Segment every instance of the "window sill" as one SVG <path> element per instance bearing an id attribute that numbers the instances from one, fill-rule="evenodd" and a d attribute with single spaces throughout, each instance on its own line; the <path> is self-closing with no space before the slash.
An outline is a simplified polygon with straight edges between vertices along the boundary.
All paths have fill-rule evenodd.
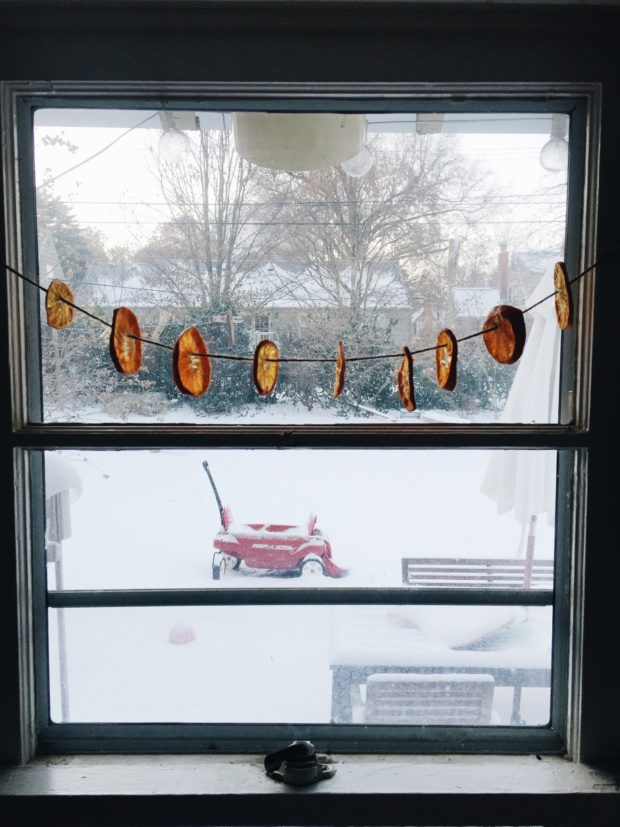
<path id="1" fill-rule="evenodd" d="M 187 825 L 259 824 L 270 825 L 431 825 L 508 824 L 617 825 L 620 821 L 620 767 L 595 767 L 576 764 L 565 758 L 526 756 L 335 756 L 336 776 L 305 788 L 286 786 L 265 776 L 261 756 L 60 756 L 36 759 L 22 767 L 8 767 L 0 770 L 0 807 L 5 813 L 9 806 L 22 816 L 40 815 L 49 823 L 78 824 Z"/>

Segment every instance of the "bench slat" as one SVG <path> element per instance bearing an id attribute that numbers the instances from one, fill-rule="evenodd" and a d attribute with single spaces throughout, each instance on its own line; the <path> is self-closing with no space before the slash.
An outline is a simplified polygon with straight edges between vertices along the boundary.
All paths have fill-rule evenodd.
<path id="1" fill-rule="evenodd" d="M 402 558 L 402 569 L 403 583 L 414 586 L 435 587 L 462 587 L 462 585 L 490 588 L 522 588 L 527 579 L 530 586 L 553 585 L 554 560 L 550 559 L 532 560 L 528 565 L 524 559 L 480 558 Z"/>

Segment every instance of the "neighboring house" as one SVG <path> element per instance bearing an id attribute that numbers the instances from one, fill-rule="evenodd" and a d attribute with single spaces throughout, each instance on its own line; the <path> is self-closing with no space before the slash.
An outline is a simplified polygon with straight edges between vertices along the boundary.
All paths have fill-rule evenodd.
<path id="1" fill-rule="evenodd" d="M 454 327 L 458 335 L 466 335 L 482 323 L 493 306 L 499 303 L 510 304 L 523 309 L 526 305 L 529 297 L 550 265 L 562 258 L 560 253 L 552 251 L 530 252 L 508 252 L 503 244 L 500 250 L 495 276 L 495 286 L 456 286 L 451 288 L 445 323 L 448 327 Z"/>
<path id="2" fill-rule="evenodd" d="M 354 282 L 348 267 L 336 273 L 320 268 L 310 269 L 300 263 L 288 261 L 273 261 L 256 268 L 247 274 L 235 292 L 235 314 L 232 321 L 248 325 L 252 345 L 264 338 L 277 338 L 287 333 L 301 333 L 306 323 L 311 324 L 318 311 L 327 312 L 337 322 L 339 314 L 347 313 L 356 284 L 363 283 L 363 294 L 358 302 L 363 314 L 371 314 L 379 327 L 390 330 L 390 342 L 399 346 L 412 341 L 423 310 L 412 311 L 409 288 L 403 279 L 397 261 L 379 262 Z M 148 265 L 100 262 L 90 267 L 81 286 L 82 300 L 97 306 L 116 307 L 124 303 L 136 312 L 145 330 L 157 326 L 161 313 L 165 311 L 170 317 L 183 318 L 187 305 L 180 306 L 174 295 L 165 289 L 151 287 L 153 273 Z M 175 267 L 182 266 L 182 262 L 175 262 Z"/>
<path id="3" fill-rule="evenodd" d="M 156 340 L 167 323 L 175 314 L 169 306 L 169 291 L 147 286 L 151 274 L 148 266 L 142 264 L 121 262 L 97 262 L 89 267 L 76 293 L 76 300 L 83 305 L 109 309 L 110 314 L 115 307 L 126 306 L 135 312 L 139 320 L 142 333 Z"/>
<path id="4" fill-rule="evenodd" d="M 101 261 L 93 263 L 88 269 L 79 287 L 81 300 L 97 306 L 115 307 L 122 305 L 133 307 L 153 307 L 168 303 L 168 291 L 147 286 L 152 274 L 150 268 L 146 265 L 135 263 Z"/>
<path id="5" fill-rule="evenodd" d="M 403 279 L 397 262 L 389 261 L 376 263 L 360 277 L 353 278 L 349 267 L 336 272 L 318 267 L 311 269 L 301 263 L 285 261 L 268 263 L 247 274 L 237 293 L 237 311 L 249 318 L 254 340 L 265 337 L 276 338 L 286 332 L 301 332 L 306 323 L 311 323 L 318 310 L 328 313 L 337 323 L 338 317 L 347 314 L 355 301 L 362 314 L 372 314 L 379 327 L 390 328 L 390 342 L 401 345 L 411 340 L 414 323 L 419 315 L 412 312 L 409 288 Z M 355 299 L 351 298 L 361 282 L 364 290 L 359 290 Z"/>

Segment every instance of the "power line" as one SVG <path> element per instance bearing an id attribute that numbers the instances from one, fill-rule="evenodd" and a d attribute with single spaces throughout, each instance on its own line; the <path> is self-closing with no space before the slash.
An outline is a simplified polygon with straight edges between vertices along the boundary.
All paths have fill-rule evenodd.
<path id="1" fill-rule="evenodd" d="M 135 224 L 153 226 L 195 226 L 196 222 L 189 220 L 179 221 L 171 220 L 161 221 L 136 219 L 129 220 L 97 219 L 76 219 L 77 223 L 85 225 L 101 226 L 106 225 L 130 225 Z M 313 221 L 299 222 L 285 221 L 251 222 L 246 221 L 242 222 L 243 227 L 282 226 L 313 227 L 340 227 L 355 226 L 354 222 L 323 222 Z M 502 220 L 479 220 L 475 221 L 475 226 L 498 225 L 529 224 L 565 224 L 565 219 L 513 219 L 507 218 Z M 465 217 L 462 221 L 441 221 L 442 226 L 461 226 L 465 224 L 471 226 Z M 218 226 L 234 226 L 240 223 L 236 221 L 224 221 L 212 220 L 208 223 Z M 412 219 L 409 223 L 413 224 L 418 223 L 424 219 Z M 429 220 L 435 217 L 429 215 Z"/>
<path id="2" fill-rule="evenodd" d="M 234 206 L 252 208 L 258 207 L 279 208 L 327 208 L 357 206 L 362 207 L 366 206 L 387 205 L 385 200 L 363 198 L 358 201 L 339 201 L 259 202 L 250 202 L 218 201 L 212 204 L 199 201 L 130 201 L 108 200 L 57 200 L 61 204 L 72 207 L 79 206 L 101 206 L 130 207 L 135 206 L 176 208 L 195 207 L 204 208 L 205 206 L 224 207 Z M 460 199 L 438 198 L 437 205 L 452 205 L 463 208 L 479 205 L 516 206 L 528 207 L 545 206 L 554 206 L 563 207 L 566 199 L 546 200 L 537 200 L 536 196 L 525 196 L 521 199 L 516 195 Z M 397 207 L 414 205 L 420 207 L 427 207 L 424 202 L 413 200 L 398 200 L 393 203 Z"/>
<path id="3" fill-rule="evenodd" d="M 120 135 L 97 151 L 81 161 L 51 178 L 45 180 L 40 184 L 38 188 L 46 186 L 56 181 L 60 178 L 79 168 L 105 152 L 127 135 L 137 129 L 141 126 L 159 115 L 157 111 L 128 129 Z"/>
<path id="4" fill-rule="evenodd" d="M 266 361 L 281 362 L 320 363 L 336 363 L 338 359 L 330 357 L 278 357 Z M 617 254 L 620 249 L 620 245 L 616 245 L 606 252 L 600 258 L 573 278 L 568 280 L 569 285 L 575 283 L 593 270 L 606 259 Z M 253 361 L 255 357 L 232 354 L 195 353 L 191 356 L 207 358 L 241 361 Z M 347 357 L 347 361 L 358 362 L 385 359 L 402 358 L 403 352 L 396 353 L 367 355 Z M 48 294 L 48 289 L 33 279 L 26 276 L 16 269 L 4 263 L 5 269 L 42 292 Z M 67 304 L 76 310 L 109 327 L 114 327 L 111 323 L 95 315 L 65 298 L 58 295 L 59 300 Z M 463 342 L 483 335 L 497 329 L 497 324 L 457 338 L 456 342 Z M 170 345 L 131 334 L 127 334 L 132 338 L 168 350 L 174 350 Z M 435 345 L 409 351 L 411 356 L 436 351 L 446 345 Z M 558 291 L 554 291 L 521 312 L 525 314 L 544 302 L 554 297 Z"/>

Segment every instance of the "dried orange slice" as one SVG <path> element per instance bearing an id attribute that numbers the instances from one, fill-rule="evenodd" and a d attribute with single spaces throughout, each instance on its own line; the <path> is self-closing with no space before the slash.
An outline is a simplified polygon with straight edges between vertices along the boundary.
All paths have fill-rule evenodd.
<path id="1" fill-rule="evenodd" d="M 573 313 L 573 301 L 570 283 L 564 262 L 556 262 L 553 273 L 555 293 L 555 307 L 558 324 L 561 330 L 564 330 L 571 326 Z"/>
<path id="2" fill-rule="evenodd" d="M 403 358 L 397 376 L 399 397 L 407 411 L 412 412 L 416 410 L 413 379 L 413 358 L 409 348 L 406 346 L 403 347 Z"/>
<path id="3" fill-rule="evenodd" d="M 278 377 L 279 365 L 279 361 L 270 361 L 279 359 L 279 351 L 277 345 L 271 340 L 265 339 L 260 341 L 255 350 L 253 364 L 253 378 L 256 389 L 261 396 L 265 396 L 271 393 L 275 387 Z"/>
<path id="4" fill-rule="evenodd" d="M 526 331 L 523 313 L 519 309 L 509 305 L 496 305 L 489 313 L 483 325 L 484 332 L 483 336 L 484 342 L 489 353 L 497 362 L 504 364 L 512 364 L 520 358 L 525 344 Z"/>
<path id="5" fill-rule="evenodd" d="M 173 379 L 180 392 L 184 394 L 199 397 L 207 391 L 211 380 L 211 367 L 207 348 L 197 328 L 191 327 L 184 330 L 177 339 L 173 352 Z"/>
<path id="6" fill-rule="evenodd" d="M 46 292 L 46 303 L 47 324 L 56 329 L 62 329 L 71 325 L 74 319 L 75 311 L 74 307 L 66 302 L 74 302 L 73 294 L 69 286 L 61 280 L 55 279 L 49 285 Z"/>
<path id="7" fill-rule="evenodd" d="M 450 329 L 444 328 L 438 333 L 436 356 L 436 367 L 437 381 L 440 388 L 446 390 L 451 391 L 456 387 L 457 373 L 458 344 L 455 336 Z"/>
<path id="8" fill-rule="evenodd" d="M 114 310 L 111 335 L 110 336 L 110 356 L 117 370 L 124 374 L 132 374 L 137 372 L 141 366 L 142 347 L 140 327 L 136 315 L 129 309 L 125 307 L 120 307 Z"/>
<path id="9" fill-rule="evenodd" d="M 335 383 L 333 390 L 333 397 L 336 398 L 340 395 L 344 387 L 345 379 L 345 374 L 346 364 L 343 344 L 340 340 L 338 343 L 338 353 L 336 365 Z"/>

